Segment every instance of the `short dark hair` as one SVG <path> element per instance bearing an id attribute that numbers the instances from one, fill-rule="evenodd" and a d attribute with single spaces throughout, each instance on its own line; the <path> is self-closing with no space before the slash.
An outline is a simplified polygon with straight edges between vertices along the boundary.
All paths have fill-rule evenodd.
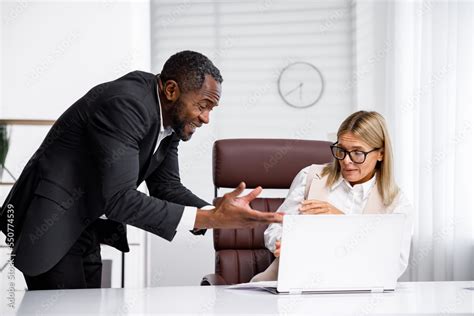
<path id="1" fill-rule="evenodd" d="M 171 56 L 165 63 L 161 72 L 160 77 L 164 84 L 167 80 L 173 80 L 177 82 L 183 92 L 197 90 L 201 88 L 205 78 L 205 75 L 211 75 L 217 82 L 222 83 L 223 79 L 218 68 L 205 56 L 202 54 L 197 52 L 186 50 L 177 53 Z"/>

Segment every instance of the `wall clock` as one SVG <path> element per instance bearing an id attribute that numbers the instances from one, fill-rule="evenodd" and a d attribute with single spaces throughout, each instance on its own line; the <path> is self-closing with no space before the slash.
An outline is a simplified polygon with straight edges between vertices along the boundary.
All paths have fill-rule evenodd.
<path id="1" fill-rule="evenodd" d="M 322 97 L 324 89 L 324 80 L 322 75 L 318 68 L 309 62 L 301 62 L 292 63 L 283 68 L 278 79 L 278 88 L 279 94 L 286 104 L 296 108 L 307 108 L 317 103 Z"/>

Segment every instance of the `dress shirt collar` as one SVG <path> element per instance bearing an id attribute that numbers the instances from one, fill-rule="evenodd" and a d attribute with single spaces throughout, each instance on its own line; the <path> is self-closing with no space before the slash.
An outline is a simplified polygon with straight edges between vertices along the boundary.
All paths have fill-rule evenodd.
<path id="1" fill-rule="evenodd" d="M 331 187 L 330 190 L 332 191 L 336 189 L 338 187 L 342 185 L 347 189 L 345 190 L 353 191 L 357 192 L 362 191 L 363 200 L 364 199 L 366 199 L 371 191 L 376 182 L 376 172 L 373 177 L 369 180 L 363 183 L 352 186 L 349 182 L 342 177 L 342 174 L 339 178 Z"/>
<path id="2" fill-rule="evenodd" d="M 166 129 L 164 128 L 163 121 L 162 110 L 160 98 L 159 91 L 159 86 L 158 82 L 159 78 L 158 77 L 157 84 L 157 94 L 158 104 L 160 116 L 160 133 L 164 133 L 166 137 L 167 136 L 170 135 L 173 133 L 173 129 L 170 127 L 166 127 Z"/>

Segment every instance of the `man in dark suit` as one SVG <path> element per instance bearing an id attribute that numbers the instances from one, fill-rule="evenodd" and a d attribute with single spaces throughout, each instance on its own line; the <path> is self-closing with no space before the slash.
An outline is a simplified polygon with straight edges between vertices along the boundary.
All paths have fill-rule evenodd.
<path id="1" fill-rule="evenodd" d="M 251 209 L 248 204 L 260 193 L 261 187 L 242 197 L 238 197 L 245 187 L 243 183 L 235 190 L 225 196 L 221 203 L 211 210 L 207 202 L 199 198 L 181 184 L 178 165 L 178 145 L 180 140 L 187 141 L 200 125 L 209 123 L 209 115 L 220 99 L 222 78 L 219 71 L 208 58 L 196 52 L 184 51 L 174 55 L 166 62 L 160 75 L 136 71 L 110 82 L 96 86 L 65 111 L 53 126 L 40 147 L 29 161 L 4 203 L 0 217 L 0 227 L 7 237 L 7 242 L 13 249 L 14 264 L 24 275 L 29 289 L 48 289 L 100 287 L 101 267 L 99 242 L 111 245 L 122 251 L 129 251 L 124 223 L 133 225 L 171 241 L 177 231 L 190 230 L 196 234 L 202 234 L 205 228 L 236 228 L 281 221 L 281 215 L 262 213 Z M 137 188 L 143 180 L 148 185 L 150 196 L 140 193 Z"/>

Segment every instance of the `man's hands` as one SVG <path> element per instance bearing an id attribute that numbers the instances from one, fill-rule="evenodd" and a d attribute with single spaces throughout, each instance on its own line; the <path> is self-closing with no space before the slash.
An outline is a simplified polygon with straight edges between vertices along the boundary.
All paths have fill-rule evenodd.
<path id="1" fill-rule="evenodd" d="M 250 208 L 249 203 L 257 197 L 261 193 L 262 189 L 261 187 L 257 187 L 248 194 L 239 198 L 239 195 L 245 190 L 245 183 L 241 182 L 235 190 L 224 195 L 217 205 L 215 209 L 209 211 L 199 210 L 197 212 L 195 224 L 194 228 L 244 228 L 253 227 L 262 224 L 281 223 L 284 216 L 280 213 L 269 213 L 257 211 Z"/>
<path id="2" fill-rule="evenodd" d="M 327 202 L 318 200 L 304 200 L 301 204 L 300 209 L 299 207 L 300 214 L 304 215 L 313 214 L 345 214 L 331 204 Z"/>

